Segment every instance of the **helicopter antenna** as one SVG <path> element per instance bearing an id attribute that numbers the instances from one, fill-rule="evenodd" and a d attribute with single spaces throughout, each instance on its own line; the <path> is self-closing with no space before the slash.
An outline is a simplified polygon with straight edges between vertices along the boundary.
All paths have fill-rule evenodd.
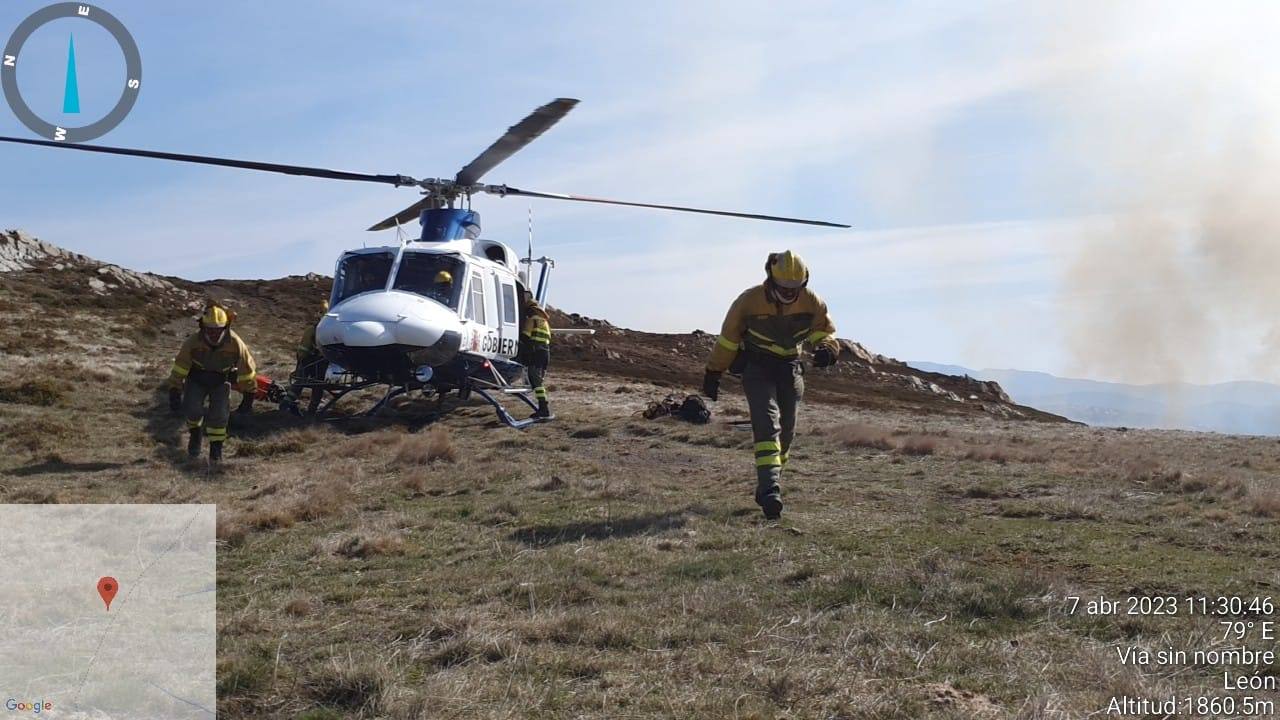
<path id="1" fill-rule="evenodd" d="M 528 242 L 527 257 L 531 263 L 532 260 L 533 227 L 532 204 L 528 205 Z"/>

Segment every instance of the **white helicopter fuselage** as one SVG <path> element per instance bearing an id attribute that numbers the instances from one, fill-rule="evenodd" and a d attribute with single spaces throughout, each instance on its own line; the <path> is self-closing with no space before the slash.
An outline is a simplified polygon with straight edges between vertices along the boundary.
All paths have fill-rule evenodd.
<path id="1" fill-rule="evenodd" d="M 365 378 L 404 381 L 415 377 L 422 381 L 468 357 L 480 364 L 487 360 L 503 366 L 518 354 L 521 311 L 520 302 L 522 286 L 515 253 L 508 246 L 489 240 L 469 238 L 438 242 L 409 242 L 397 247 L 372 247 L 346 252 L 338 260 L 330 309 L 317 325 L 316 340 L 326 358 L 346 371 Z M 441 271 L 449 275 L 447 283 L 438 280 Z"/>

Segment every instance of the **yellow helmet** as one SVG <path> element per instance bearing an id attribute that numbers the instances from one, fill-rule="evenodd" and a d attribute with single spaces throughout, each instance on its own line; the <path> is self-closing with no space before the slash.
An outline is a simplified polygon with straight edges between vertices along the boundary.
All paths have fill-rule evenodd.
<path id="1" fill-rule="evenodd" d="M 330 305 L 328 299 L 323 299 L 321 306 L 322 312 L 328 312 Z"/>
<path id="2" fill-rule="evenodd" d="M 770 253 L 766 266 L 767 275 L 775 284 L 783 288 L 794 289 L 803 287 L 808 284 L 809 272 L 801 257 L 788 250 L 781 253 Z"/>
<path id="3" fill-rule="evenodd" d="M 229 326 L 231 318 L 226 309 L 214 303 L 208 303 L 199 321 L 199 326 L 209 328 L 224 328 Z"/>
<path id="4" fill-rule="evenodd" d="M 438 284 L 449 284 L 453 282 L 452 274 L 446 270 L 440 270 L 436 275 L 434 281 Z"/>
<path id="5" fill-rule="evenodd" d="M 203 313 L 198 321 L 201 336 L 207 344 L 213 347 L 218 347 L 227 339 L 230 333 L 229 327 L 235 315 L 216 303 L 211 301 L 207 304 Z"/>

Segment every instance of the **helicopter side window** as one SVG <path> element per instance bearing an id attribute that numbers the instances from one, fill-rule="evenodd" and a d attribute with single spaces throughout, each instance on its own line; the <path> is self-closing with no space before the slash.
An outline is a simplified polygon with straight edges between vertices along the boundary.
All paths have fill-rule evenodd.
<path id="1" fill-rule="evenodd" d="M 392 288 L 411 292 L 432 299 L 452 309 L 456 309 L 461 295 L 462 263 L 455 257 L 433 253 L 406 252 L 402 259 Z"/>
<path id="2" fill-rule="evenodd" d="M 485 324 L 484 291 L 482 278 L 479 273 L 473 273 L 471 277 L 470 290 L 470 294 L 468 304 L 468 319 L 481 324 Z"/>
<path id="3" fill-rule="evenodd" d="M 502 297 L 503 319 L 505 324 L 515 324 L 517 321 L 517 309 L 514 288 L 509 282 L 502 284 Z"/>
<path id="4" fill-rule="evenodd" d="M 335 290 L 334 295 L 335 303 L 357 294 L 385 288 L 394 258 L 392 253 L 362 253 L 347 256 L 340 262 L 335 280 Z"/>

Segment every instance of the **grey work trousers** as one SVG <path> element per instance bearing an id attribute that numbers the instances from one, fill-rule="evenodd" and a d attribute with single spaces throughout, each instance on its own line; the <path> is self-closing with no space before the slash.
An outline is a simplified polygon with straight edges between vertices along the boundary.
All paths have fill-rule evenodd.
<path id="1" fill-rule="evenodd" d="M 770 495 L 780 495 L 779 481 L 794 436 L 797 406 L 804 393 L 803 371 L 800 363 L 750 359 L 742 375 L 742 385 L 747 398 L 753 432 L 757 483 L 755 495 L 757 502 Z"/>
<path id="2" fill-rule="evenodd" d="M 229 382 L 205 384 L 189 378 L 185 384 L 182 405 L 188 429 L 197 429 L 203 425 L 205 434 L 210 442 L 225 442 L 230 412 L 229 402 L 231 386 Z M 205 407 L 206 397 L 208 401 L 207 411 Z"/>
<path id="3" fill-rule="evenodd" d="M 541 402 L 547 400 L 547 391 L 544 384 L 546 375 L 550 360 L 550 349 L 548 343 L 534 346 L 522 359 L 525 365 L 530 386 L 533 388 L 536 399 Z M 522 340 L 522 344 L 534 342 L 525 336 Z"/>

